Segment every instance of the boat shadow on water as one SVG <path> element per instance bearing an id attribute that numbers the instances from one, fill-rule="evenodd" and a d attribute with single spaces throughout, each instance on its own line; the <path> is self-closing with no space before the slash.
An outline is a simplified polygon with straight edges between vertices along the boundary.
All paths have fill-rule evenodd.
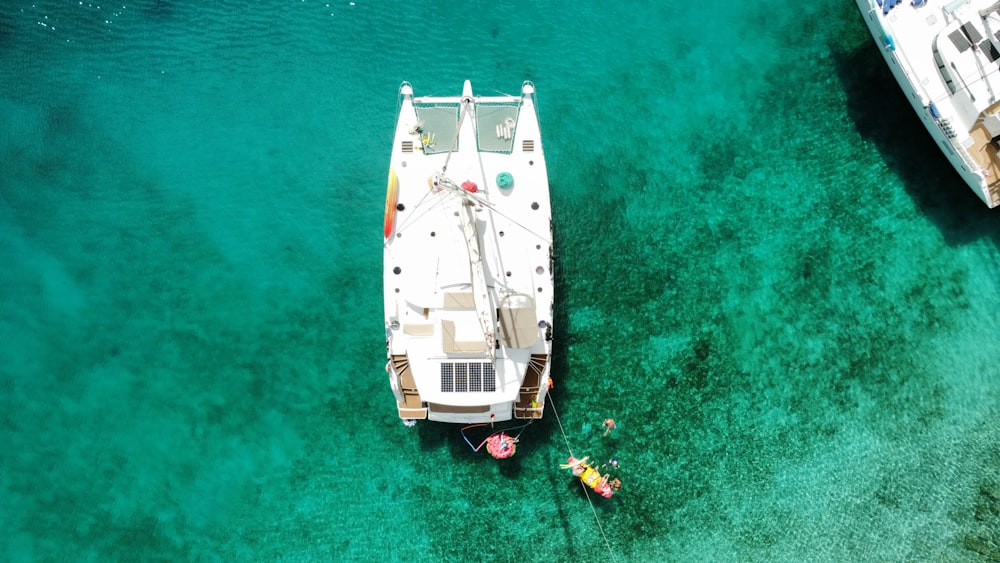
<path id="1" fill-rule="evenodd" d="M 522 461 L 533 464 L 546 463 L 543 456 L 533 455 L 552 444 L 551 436 L 553 432 L 559 434 L 554 422 L 550 426 L 545 419 L 534 421 L 529 427 L 524 427 L 526 420 L 513 420 L 495 424 L 492 428 L 487 425 L 471 428 L 458 424 L 424 421 L 420 421 L 413 430 L 418 436 L 420 450 L 425 453 L 446 450 L 451 459 L 464 462 L 497 465 L 499 474 L 507 478 L 518 478 L 522 472 Z M 504 430 L 510 435 L 519 437 L 516 454 L 507 459 L 497 460 L 490 456 L 482 442 L 490 435 Z M 462 428 L 468 428 L 464 433 Z"/>
<path id="2" fill-rule="evenodd" d="M 913 199 L 920 211 L 937 225 L 948 244 L 956 246 L 988 238 L 1000 249 L 1000 209 L 989 210 L 971 191 L 941 152 L 916 115 L 873 42 L 867 41 L 853 51 L 834 53 L 836 71 L 846 93 L 848 114 L 863 139 L 872 142 L 891 171 L 902 180 L 904 188 Z"/>

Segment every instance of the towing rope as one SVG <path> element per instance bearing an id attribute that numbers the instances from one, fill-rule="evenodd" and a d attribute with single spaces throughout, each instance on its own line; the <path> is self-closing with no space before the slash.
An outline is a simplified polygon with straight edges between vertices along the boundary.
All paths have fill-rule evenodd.
<path id="1" fill-rule="evenodd" d="M 602 537 L 611 557 L 612 562 L 616 561 L 615 554 L 605 533 L 604 529 L 597 512 L 586 485 L 580 480 L 580 484 L 585 493 L 593 513 L 595 521 L 597 524 Z M 550 394 L 546 400 L 551 406 L 556 418 L 560 431 L 563 437 L 570 456 L 575 457 L 570 446 L 568 438 L 566 434 L 551 396 Z"/>
<path id="2" fill-rule="evenodd" d="M 517 440 L 526 427 L 533 423 L 531 419 L 528 423 L 492 433 L 483 440 L 478 446 L 473 446 L 464 432 L 468 429 L 487 426 L 488 424 L 484 423 L 471 425 L 461 428 L 462 437 L 474 452 L 478 452 L 493 436 L 505 433 L 511 430 L 522 430 L 515 436 L 512 437 Z"/>

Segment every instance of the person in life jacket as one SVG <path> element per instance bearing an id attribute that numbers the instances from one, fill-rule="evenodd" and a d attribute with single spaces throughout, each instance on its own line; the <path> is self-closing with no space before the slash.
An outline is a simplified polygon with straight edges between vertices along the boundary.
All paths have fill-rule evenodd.
<path id="1" fill-rule="evenodd" d="M 609 475 L 603 475 L 588 463 L 589 456 L 579 459 L 570 456 L 566 464 L 561 464 L 560 467 L 566 469 L 570 469 L 573 476 L 578 478 L 587 486 L 605 498 L 611 498 L 614 491 L 620 488 L 621 482 L 616 478 L 613 482 L 609 482 Z"/>

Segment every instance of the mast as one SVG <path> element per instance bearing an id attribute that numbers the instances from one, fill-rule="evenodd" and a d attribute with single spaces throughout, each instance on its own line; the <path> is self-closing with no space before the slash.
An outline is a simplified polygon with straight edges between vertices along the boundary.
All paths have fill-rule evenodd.
<path id="1" fill-rule="evenodd" d="M 487 353 L 491 361 L 495 362 L 495 340 L 496 323 L 495 308 L 490 299 L 482 256 L 481 240 L 475 217 L 474 202 L 471 198 L 462 197 L 461 202 L 462 211 L 461 218 L 461 224 L 468 251 L 474 302 L 486 343 Z"/>
<path id="2" fill-rule="evenodd" d="M 483 260 L 481 239 L 475 215 L 477 205 L 481 207 L 485 204 L 483 200 L 459 186 L 445 175 L 452 154 L 457 148 L 458 135 L 467 116 L 474 111 L 474 100 L 470 81 L 466 80 L 463 87 L 459 120 L 440 175 L 434 179 L 433 184 L 439 187 L 446 187 L 459 197 L 461 211 L 459 217 L 469 256 L 470 274 L 474 302 L 486 345 L 487 356 L 495 364 L 496 356 L 496 317 L 495 308 L 490 299 Z"/>

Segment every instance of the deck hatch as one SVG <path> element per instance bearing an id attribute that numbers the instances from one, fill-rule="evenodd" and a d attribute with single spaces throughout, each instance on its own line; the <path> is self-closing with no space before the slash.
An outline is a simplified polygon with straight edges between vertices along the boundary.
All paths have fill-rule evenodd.
<path id="1" fill-rule="evenodd" d="M 442 392 L 496 392 L 496 382 L 494 366 L 489 362 L 442 362 L 440 368 Z"/>

